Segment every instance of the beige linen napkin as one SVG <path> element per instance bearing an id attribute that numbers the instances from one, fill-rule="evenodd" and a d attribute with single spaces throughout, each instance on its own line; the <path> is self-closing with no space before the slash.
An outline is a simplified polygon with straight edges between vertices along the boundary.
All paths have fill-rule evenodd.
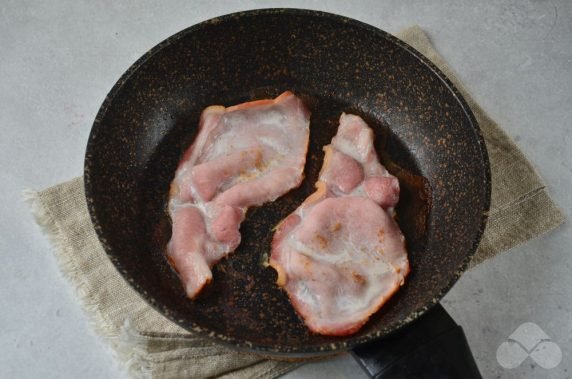
<path id="1" fill-rule="evenodd" d="M 300 364 L 263 359 L 258 356 L 239 353 L 192 334 L 169 321 L 146 304 L 124 281 L 107 258 L 94 232 L 85 203 L 82 178 L 77 178 L 39 192 L 27 194 L 39 224 L 52 241 L 62 271 L 76 289 L 96 331 L 110 343 L 120 360 L 126 364 L 133 376 L 159 378 L 203 378 L 210 377 L 235 378 L 275 378 Z M 397 35 L 432 60 L 458 87 L 474 112 L 482 130 L 490 156 L 492 175 L 492 206 L 487 227 L 472 266 L 527 240 L 553 229 L 564 221 L 563 215 L 550 198 L 543 183 L 533 168 L 516 146 L 498 126 L 471 98 L 451 70 L 433 48 L 424 32 L 414 25 Z"/>

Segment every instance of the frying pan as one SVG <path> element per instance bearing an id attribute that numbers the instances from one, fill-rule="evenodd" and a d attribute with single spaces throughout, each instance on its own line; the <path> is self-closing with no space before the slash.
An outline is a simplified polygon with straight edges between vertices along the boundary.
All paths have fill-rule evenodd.
<path id="1" fill-rule="evenodd" d="M 427 346 L 457 326 L 437 304 L 464 271 L 477 246 L 485 225 L 490 196 L 490 173 L 486 149 L 477 122 L 463 98 L 445 75 L 413 48 L 385 32 L 352 19 L 322 12 L 288 9 L 265 9 L 232 14 L 202 22 L 178 33 L 153 48 L 128 69 L 106 97 L 93 124 L 85 157 L 85 187 L 88 206 L 97 235 L 112 262 L 133 288 L 153 307 L 180 326 L 241 350 L 287 359 L 329 355 L 352 349 L 372 375 L 376 374 L 384 357 L 395 351 L 417 351 L 419 346 Z M 376 132 L 376 147 L 388 169 L 401 179 L 402 195 L 397 211 L 398 221 L 406 237 L 412 270 L 404 286 L 358 333 L 345 337 L 331 337 L 311 334 L 297 316 L 283 291 L 275 285 L 276 273 L 263 265 L 269 250 L 273 227 L 311 194 L 323 159 L 322 147 L 331 141 L 342 111 L 361 115 Z M 200 111 L 212 104 L 232 105 L 259 98 L 273 97 L 288 89 L 299 95 L 312 112 L 309 150 L 303 184 L 276 201 L 250 210 L 241 228 L 242 243 L 234 253 L 213 268 L 214 283 L 195 302 L 186 298 L 178 277 L 163 255 L 172 230 L 166 210 L 168 189 L 181 155 L 196 135 Z M 459 342 L 468 353 L 467 367 L 477 373 L 462 333 L 454 332 L 455 341 L 431 347 L 429 351 L 443 351 Z M 372 358 L 378 359 L 376 368 L 367 367 Z"/>

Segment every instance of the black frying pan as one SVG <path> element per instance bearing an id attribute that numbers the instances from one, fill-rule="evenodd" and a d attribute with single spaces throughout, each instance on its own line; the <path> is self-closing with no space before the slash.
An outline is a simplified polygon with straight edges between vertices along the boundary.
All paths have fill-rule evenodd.
<path id="1" fill-rule="evenodd" d="M 276 357 L 295 358 L 332 354 L 352 348 L 363 356 L 372 353 L 368 344 L 393 334 L 382 342 L 386 357 L 389 341 L 413 341 L 411 346 L 395 348 L 409 351 L 452 328 L 438 329 L 439 321 L 449 320 L 442 309 L 434 306 L 458 279 L 475 251 L 484 228 L 490 195 L 490 175 L 486 149 L 473 114 L 451 82 L 430 62 L 405 43 L 380 30 L 351 19 L 315 11 L 273 9 L 237 13 L 206 21 L 172 36 L 149 51 L 124 74 L 107 96 L 96 118 L 88 142 L 85 163 L 85 187 L 89 209 L 97 234 L 114 265 L 142 297 L 162 314 L 190 331 L 206 334 L 236 348 Z M 358 333 L 347 337 L 327 337 L 310 333 L 295 313 L 284 292 L 275 285 L 276 272 L 260 264 L 271 247 L 272 228 L 312 192 L 323 158 L 322 147 L 330 142 L 342 111 L 360 114 L 376 131 L 376 143 L 384 164 L 400 178 L 403 189 L 398 212 L 399 223 L 406 235 L 412 271 L 403 287 Z M 214 282 L 196 302 L 187 299 L 177 276 L 163 256 L 171 231 L 166 206 L 168 189 L 180 157 L 196 134 L 200 111 L 212 104 L 231 105 L 258 98 L 273 97 L 288 89 L 300 96 L 312 112 L 310 144 L 303 185 L 274 202 L 249 211 L 241 228 L 242 242 L 237 251 L 214 268 Z M 416 327 L 401 328 L 408 324 L 431 326 L 413 337 L 402 336 Z"/>

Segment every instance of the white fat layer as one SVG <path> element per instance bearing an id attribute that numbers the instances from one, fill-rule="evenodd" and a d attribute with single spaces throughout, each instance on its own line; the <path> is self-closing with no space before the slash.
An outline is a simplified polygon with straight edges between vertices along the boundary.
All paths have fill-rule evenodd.
<path id="1" fill-rule="evenodd" d="M 383 258 L 379 252 L 372 251 L 370 246 L 364 245 L 364 241 L 357 241 L 350 236 L 344 236 L 328 241 L 334 247 L 326 252 L 314 249 L 295 238 L 297 226 L 285 240 L 288 251 L 285 266 L 287 272 L 292 272 L 291 260 L 295 254 L 301 254 L 311 259 L 314 263 L 334 268 L 340 275 L 341 280 L 337 280 L 335 302 L 333 309 L 326 314 L 322 308 L 318 294 L 312 292 L 309 288 L 309 280 L 304 278 L 297 278 L 297 288 L 296 293 L 298 300 L 305 303 L 329 322 L 340 322 L 347 319 L 353 315 L 358 315 L 370 309 L 375 302 L 379 302 L 381 293 L 388 292 L 379 290 L 388 282 L 388 276 L 399 276 L 393 266 Z M 365 286 L 356 288 L 352 274 L 358 274 L 363 278 Z M 397 278 L 389 280 L 390 284 L 402 280 Z"/>
<path id="2" fill-rule="evenodd" d="M 350 194 L 350 196 L 359 197 L 367 197 L 367 194 L 365 190 L 364 184 L 363 180 L 358 186 L 354 188 Z"/>
<path id="3" fill-rule="evenodd" d="M 361 313 L 370 309 L 375 302 L 379 302 L 380 298 L 380 293 L 387 293 L 388 290 L 380 291 L 380 288 L 385 285 L 388 276 L 394 276 L 395 273 L 391 266 L 384 261 L 374 262 L 375 267 L 367 271 L 369 275 L 364 275 L 365 279 L 368 284 L 364 287 L 364 291 L 357 296 L 355 293 L 345 293 L 343 292 L 336 297 L 336 312 L 330 316 L 332 321 L 340 321 L 356 313 Z"/>
<path id="4" fill-rule="evenodd" d="M 290 98 L 287 103 L 256 105 L 252 107 L 243 107 L 230 112 L 219 110 L 217 115 L 206 114 L 202 125 L 190 152 L 185 152 L 191 154 L 187 161 L 179 165 L 174 180 L 175 184 L 187 184 L 191 188 L 185 188 L 192 196 L 193 202 L 184 203 L 175 195 L 169 199 L 168 209 L 172 216 L 182 207 L 195 207 L 203 217 L 206 232 L 201 247 L 201 254 L 210 266 L 231 251 L 232 246 L 217 241 L 212 236 L 212 225 L 222 208 L 213 201 L 207 203 L 198 194 L 190 174 L 195 165 L 211 161 L 220 157 L 253 148 L 262 148 L 263 152 L 261 165 L 243 172 L 219 185 L 214 198 L 236 184 L 260 180 L 275 170 L 289 168 L 276 174 L 283 175 L 280 187 L 273 188 L 273 194 L 278 197 L 298 184 L 302 175 L 305 160 L 309 130 L 309 119 L 300 100 Z M 240 208 L 243 218 L 247 208 Z"/>
<path id="5" fill-rule="evenodd" d="M 315 294 L 309 289 L 306 280 L 300 280 L 297 284 L 297 298 L 302 302 L 311 306 L 319 303 L 319 300 Z M 317 312 L 321 313 L 319 307 L 315 307 Z"/>
<path id="6" fill-rule="evenodd" d="M 333 235 L 327 232 L 328 248 L 322 249 L 307 245 L 298 239 L 297 233 L 313 209 L 323 199 L 312 204 L 305 204 L 294 211 L 303 220 L 290 231 L 281 244 L 282 252 L 280 262 L 285 271 L 289 275 L 286 289 L 297 301 L 305 304 L 303 313 L 312 318 L 322 325 L 340 325 L 367 319 L 370 312 L 375 311 L 380 304 L 386 301 L 397 285 L 403 284 L 408 265 L 407 256 L 399 257 L 382 254 L 390 243 L 381 241 L 378 243 L 359 240 L 346 232 Z M 344 126 L 340 125 L 338 136 L 334 137 L 330 146 L 354 159 L 362 165 L 365 179 L 349 193 L 343 193 L 320 177 L 327 187 L 324 199 L 330 197 L 367 197 L 364 181 L 369 178 L 377 176 L 391 176 L 378 159 L 373 146 L 373 133 L 367 126 L 360 130 L 355 139 L 347 137 L 342 130 Z M 298 253 L 311 261 L 308 271 L 301 271 Z M 394 208 L 386 209 L 391 218 L 395 213 Z M 405 237 L 401 235 L 399 240 L 403 243 Z M 324 275 L 330 279 L 324 281 Z"/>
<path id="7" fill-rule="evenodd" d="M 296 115 L 288 116 L 284 111 L 275 107 L 269 107 L 263 110 L 258 109 L 254 111 L 248 110 L 226 113 L 221 119 L 220 126 L 213 131 L 216 133 L 215 143 L 210 146 L 206 155 L 205 160 L 211 160 L 230 151 L 242 150 L 251 146 L 253 142 L 261 143 L 285 155 L 292 153 L 292 149 L 300 148 L 300 140 L 304 138 L 304 129 L 308 127 L 309 121 L 305 121 L 304 118 L 297 119 Z M 298 133 L 292 134 L 292 129 L 288 128 L 284 128 L 284 123 L 303 124 Z M 248 127 L 248 133 L 244 133 L 244 127 Z"/>
<path id="8" fill-rule="evenodd" d="M 337 150 L 349 156 L 358 162 L 362 164 L 364 163 L 364 158 L 360 152 L 356 149 L 355 145 L 352 141 L 348 141 L 347 139 L 336 137 L 335 136 L 332 142 L 332 146 Z"/>

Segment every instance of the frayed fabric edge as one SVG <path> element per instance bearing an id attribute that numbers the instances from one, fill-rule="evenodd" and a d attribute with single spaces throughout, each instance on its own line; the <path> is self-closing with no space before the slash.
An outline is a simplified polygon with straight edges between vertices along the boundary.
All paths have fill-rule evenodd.
<path id="1" fill-rule="evenodd" d="M 147 348 L 147 339 L 144 337 L 133 328 L 129 320 L 126 320 L 120 331 L 119 336 L 116 342 L 116 353 L 118 357 L 123 363 L 131 376 L 138 379 L 145 379 L 152 378 L 153 367 L 151 362 L 146 358 L 148 353 Z"/>
<path id="2" fill-rule="evenodd" d="M 60 226 L 51 213 L 42 201 L 40 193 L 32 190 L 24 190 L 22 193 L 23 200 L 27 203 L 34 218 L 44 235 L 46 235 L 53 249 L 60 271 L 64 277 L 70 281 L 80 301 L 81 307 L 83 311 L 87 316 L 90 327 L 95 331 L 97 335 L 104 339 L 112 349 L 113 354 L 125 369 L 128 366 L 125 360 L 125 355 L 120 353 L 120 346 L 126 346 L 120 343 L 120 335 L 115 327 L 110 326 L 103 316 L 100 308 L 96 301 L 89 296 L 87 285 L 84 281 L 74 261 L 69 256 L 67 239 Z"/>
<path id="3" fill-rule="evenodd" d="M 60 225 L 42 201 L 41 193 L 31 190 L 23 190 L 22 195 L 23 199 L 27 204 L 36 222 L 53 247 L 54 254 L 61 273 L 72 285 L 78 296 L 83 311 L 87 316 L 90 326 L 111 348 L 113 355 L 120 364 L 121 368 L 132 377 L 140 379 L 152 378 L 153 363 L 147 359 L 147 338 L 139 333 L 127 319 L 119 331 L 105 319 L 98 303 L 90 295 L 83 277 L 76 264 L 70 256 L 68 240 Z"/>
<path id="4" fill-rule="evenodd" d="M 102 311 L 96 301 L 89 296 L 87 285 L 73 260 L 69 256 L 67 239 L 60 226 L 49 211 L 42 202 L 39 193 L 27 189 L 23 194 L 24 201 L 29 205 L 31 212 L 42 231 L 48 238 L 53 247 L 58 265 L 63 276 L 71 282 L 77 294 L 90 322 L 97 334 L 107 339 L 114 339 L 118 337 L 118 333 L 113 326 L 112 328 L 102 315 Z"/>

